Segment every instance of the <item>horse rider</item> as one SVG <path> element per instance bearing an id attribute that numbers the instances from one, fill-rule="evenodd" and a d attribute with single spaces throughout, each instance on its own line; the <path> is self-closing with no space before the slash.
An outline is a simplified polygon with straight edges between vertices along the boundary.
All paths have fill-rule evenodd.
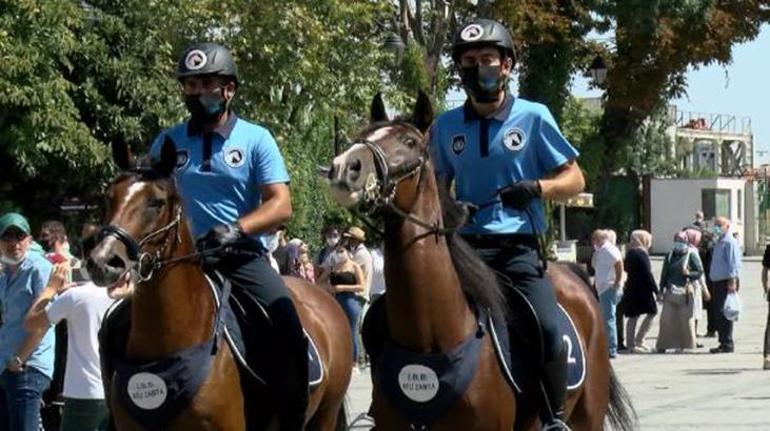
<path id="1" fill-rule="evenodd" d="M 308 401 L 307 372 L 307 344 L 299 317 L 281 277 L 271 268 L 267 254 L 267 233 L 288 220 L 292 214 L 289 178 L 282 156 L 274 139 L 268 130 L 238 117 L 231 107 L 238 85 L 237 68 L 231 53 L 223 46 L 213 43 L 198 43 L 189 47 L 179 60 L 175 75 L 180 82 L 184 102 L 191 116 L 188 121 L 161 132 L 154 142 L 151 154 L 157 157 L 166 136 L 170 136 L 177 146 L 176 180 L 190 228 L 200 250 L 226 249 L 214 259 L 205 259 L 204 265 L 215 268 L 232 282 L 234 293 L 238 292 L 254 299 L 264 306 L 270 318 L 273 332 L 266 343 L 274 358 L 275 369 L 271 376 L 281 430 L 301 430 L 304 424 L 304 416 Z"/>
<path id="2" fill-rule="evenodd" d="M 584 190 L 584 179 L 576 161 L 578 152 L 563 136 L 546 106 L 516 97 L 509 92 L 508 83 L 516 61 L 513 43 L 509 32 L 501 23 L 486 19 L 476 19 L 462 26 L 453 39 L 452 56 L 468 98 L 464 106 L 446 112 L 437 119 L 430 132 L 430 144 L 437 177 L 447 185 L 454 179 L 456 199 L 474 204 L 479 209 L 460 233 L 487 264 L 500 274 L 507 301 L 512 304 L 515 295 L 524 295 L 535 311 L 542 338 L 541 351 L 540 388 L 544 395 L 540 416 L 544 430 L 568 430 L 564 416 L 564 405 L 566 393 L 566 350 L 558 324 L 558 311 L 554 288 L 546 277 L 539 249 L 538 234 L 545 231 L 546 225 L 542 199 L 566 199 Z"/>

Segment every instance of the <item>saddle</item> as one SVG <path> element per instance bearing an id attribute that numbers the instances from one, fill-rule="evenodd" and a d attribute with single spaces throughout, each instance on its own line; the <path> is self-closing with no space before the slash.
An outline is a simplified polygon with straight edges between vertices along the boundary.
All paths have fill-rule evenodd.
<path id="1" fill-rule="evenodd" d="M 120 389 L 116 395 L 119 402 L 134 419 L 147 429 L 163 429 L 187 407 L 206 377 L 217 350 L 227 342 L 238 365 L 243 387 L 267 387 L 272 366 L 270 355 L 265 354 L 271 322 L 263 306 L 257 301 L 243 292 L 233 291 L 226 295 L 229 299 L 223 307 L 219 307 L 223 292 L 230 291 L 229 281 L 217 273 L 207 274 L 211 291 L 221 315 L 221 322 L 214 335 L 213 339 L 189 348 L 161 360 L 141 363 L 127 358 L 126 350 L 131 324 L 131 298 L 116 302 L 107 312 L 99 332 L 100 352 L 106 394 L 110 388 L 113 375 Z M 323 380 L 323 368 L 319 353 L 312 339 L 308 335 L 308 383 L 311 390 Z M 253 391 L 244 391 L 245 405 L 254 405 L 250 401 Z"/>
<path id="2" fill-rule="evenodd" d="M 502 372 L 517 397 L 517 417 L 522 418 L 536 414 L 540 397 L 538 376 L 541 340 L 539 336 L 539 327 L 533 309 L 523 295 L 511 306 L 519 312 L 513 314 L 513 322 L 509 325 L 504 320 L 495 318 L 484 310 L 472 305 L 477 318 L 477 330 L 451 351 L 437 354 L 420 354 L 412 352 L 394 344 L 389 338 L 384 297 L 379 298 L 371 304 L 362 327 L 363 342 L 372 362 L 372 379 L 378 383 L 389 400 L 415 427 L 428 427 L 458 401 L 469 385 L 478 362 L 478 351 L 484 337 L 490 337 Z M 560 315 L 559 321 L 568 353 L 568 390 L 573 390 L 581 386 L 585 378 L 585 353 L 573 322 L 565 310 L 559 305 Z"/>

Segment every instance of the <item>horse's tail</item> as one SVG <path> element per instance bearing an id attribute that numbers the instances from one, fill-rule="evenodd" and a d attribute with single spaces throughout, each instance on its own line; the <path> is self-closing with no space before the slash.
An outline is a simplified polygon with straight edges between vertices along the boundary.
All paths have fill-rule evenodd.
<path id="1" fill-rule="evenodd" d="M 346 404 L 343 400 L 343 402 L 340 406 L 337 417 L 336 426 L 334 431 L 347 431 L 348 427 L 348 420 L 347 413 Z"/>
<path id="2" fill-rule="evenodd" d="M 630 397 L 619 381 L 612 367 L 610 365 L 610 386 L 608 418 L 610 424 L 613 430 L 618 431 L 631 431 L 637 428 L 637 415 L 631 401 Z"/>

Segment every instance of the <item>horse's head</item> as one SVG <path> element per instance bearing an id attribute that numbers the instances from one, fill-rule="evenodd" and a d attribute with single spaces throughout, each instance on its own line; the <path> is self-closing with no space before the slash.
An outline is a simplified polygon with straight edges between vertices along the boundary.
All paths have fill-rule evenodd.
<path id="1" fill-rule="evenodd" d="M 168 136 L 162 147 L 160 160 L 149 167 L 137 167 L 128 145 L 124 143 L 113 143 L 112 150 L 116 164 L 123 172 L 112 184 L 108 192 L 105 224 L 98 235 L 94 247 L 88 255 L 87 268 L 94 282 L 103 287 L 111 286 L 131 276 L 137 279 L 147 279 L 156 267 L 156 263 L 173 249 L 180 240 L 181 206 L 171 175 L 176 163 L 176 147 Z"/>
<path id="2" fill-rule="evenodd" d="M 334 159 L 333 164 L 327 173 L 334 198 L 341 204 L 349 208 L 360 206 L 376 208 L 388 205 L 394 205 L 403 209 L 407 202 L 412 202 L 419 182 L 421 171 L 425 168 L 428 157 L 426 133 L 433 120 L 433 110 L 428 96 L 420 91 L 411 119 L 389 121 L 380 93 L 374 98 L 371 108 L 371 124 L 358 134 L 352 146 L 345 152 Z"/>

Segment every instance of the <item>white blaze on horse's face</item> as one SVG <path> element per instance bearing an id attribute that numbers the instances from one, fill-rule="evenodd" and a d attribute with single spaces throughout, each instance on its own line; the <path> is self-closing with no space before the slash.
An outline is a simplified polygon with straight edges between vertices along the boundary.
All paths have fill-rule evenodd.
<path id="1" fill-rule="evenodd" d="M 370 149 L 360 143 L 354 145 L 345 152 L 334 159 L 329 178 L 333 198 L 341 205 L 349 208 L 357 205 L 363 200 L 366 189 L 375 186 L 378 180 L 374 157 Z M 379 141 L 388 137 L 395 128 L 390 126 L 377 129 L 361 138 L 375 144 Z"/>

